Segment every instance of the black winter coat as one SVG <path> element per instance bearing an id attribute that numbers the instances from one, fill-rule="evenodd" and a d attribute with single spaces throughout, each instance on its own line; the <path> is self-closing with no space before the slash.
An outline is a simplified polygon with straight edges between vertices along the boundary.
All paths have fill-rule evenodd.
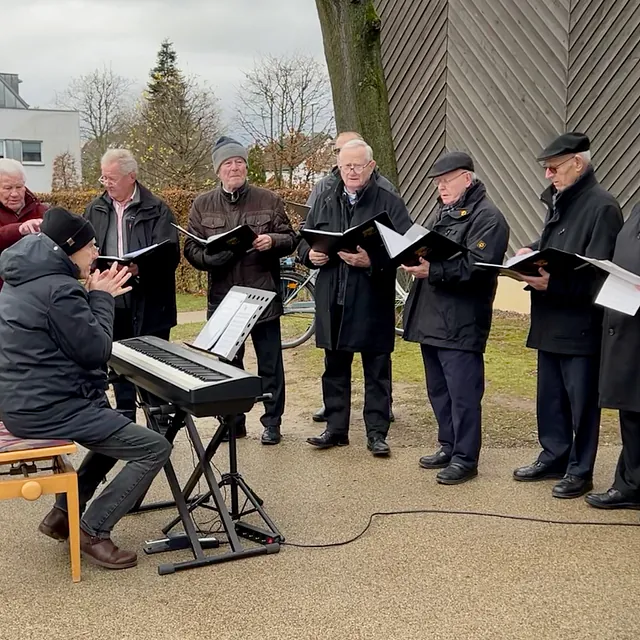
<path id="1" fill-rule="evenodd" d="M 106 364 L 111 354 L 114 307 L 114 297 L 104 292 L 88 292 L 77 279 L 79 275 L 77 267 L 59 247 L 43 234 L 27 236 L 3 252 L 0 258 L 0 275 L 6 282 L 0 294 L 0 416 L 10 433 L 23 438 L 70 439 L 82 443 L 99 442 L 130 423 L 129 419 L 109 408 L 105 408 Z"/>
<path id="2" fill-rule="evenodd" d="M 391 266 L 386 253 L 383 248 L 378 252 L 370 254 L 372 266 L 366 269 L 349 266 L 336 255 L 325 265 L 320 267 L 315 287 L 316 307 L 316 343 L 319 348 L 359 352 L 391 353 L 394 349 L 395 333 L 395 281 L 396 269 Z M 365 222 L 386 210 L 396 231 L 403 234 L 410 228 L 412 223 L 404 203 L 400 197 L 379 186 L 375 173 L 363 190 L 359 193 L 355 205 L 350 205 L 344 192 L 344 183 L 341 179 L 317 199 L 307 217 L 305 224 L 306 228 L 330 231 L 342 231 Z M 337 309 L 339 293 L 344 302 L 342 317 L 337 336 L 332 335 L 332 317 Z M 301 261 L 310 268 L 317 269 L 309 260 L 310 246 L 302 239 L 298 250 Z"/>
<path id="3" fill-rule="evenodd" d="M 180 260 L 180 249 L 177 230 L 171 224 L 176 222 L 173 212 L 168 205 L 138 182 L 140 202 L 132 203 L 125 211 L 126 228 L 128 235 L 128 253 L 170 239 L 170 247 L 163 247 L 156 255 L 151 255 L 139 264 L 139 275 L 131 280 L 132 292 L 126 299 L 131 301 L 134 330 L 134 335 L 147 335 L 166 331 L 175 326 L 177 322 L 176 291 L 175 273 Z M 104 193 L 89 204 L 83 216 L 92 223 L 96 232 L 96 243 L 103 253 L 109 225 L 115 218 L 115 211 L 110 198 Z"/>
<path id="4" fill-rule="evenodd" d="M 603 275 L 594 267 L 588 266 L 570 274 L 553 274 L 550 278 L 548 288 L 545 292 L 531 290 L 531 324 L 527 347 L 558 354 L 584 356 L 597 354 L 600 350 L 603 310 L 593 305 L 593 301 L 603 281 Z M 548 207 L 548 212 L 540 240 L 532 244 L 531 248 L 540 250 L 551 247 L 597 259 L 608 259 L 612 257 L 616 238 L 623 224 L 622 214 L 616 199 L 599 184 L 591 168 L 576 183 L 558 195 L 554 207 L 553 198 L 556 188 L 550 187 L 542 194 L 541 199 Z"/>
<path id="5" fill-rule="evenodd" d="M 635 412 L 640 412 L 640 314 L 632 316 L 606 308 L 604 315 L 600 377 L 600 403 L 602 407 Z M 612 261 L 627 270 L 640 275 L 640 205 L 636 205 L 617 238 Z"/>
<path id="6" fill-rule="evenodd" d="M 280 293 L 280 257 L 287 256 L 296 249 L 298 239 L 285 212 L 284 203 L 278 194 L 266 189 L 246 184 L 231 195 L 224 192 L 220 187 L 200 195 L 194 200 L 189 217 L 189 231 L 198 237 L 205 238 L 225 232 L 246 223 L 257 235 L 269 234 L 274 242 L 272 248 L 261 252 L 253 250 L 239 254 L 228 250 L 213 254 L 192 238 L 186 238 L 184 249 L 185 258 L 197 269 L 208 271 L 208 311 L 209 317 L 234 285 L 250 287 L 277 292 L 276 296 L 257 322 L 265 322 L 281 317 L 283 309 Z"/>
<path id="7" fill-rule="evenodd" d="M 438 347 L 478 352 L 484 352 L 491 326 L 492 308 L 497 286 L 497 275 L 487 270 L 474 266 L 475 262 L 502 264 L 509 237 L 509 227 L 503 215 L 487 197 L 485 187 L 480 181 L 469 188 L 462 201 L 454 210 L 443 212 L 442 207 L 425 226 L 448 237 L 469 249 L 468 253 L 446 261 L 431 263 L 428 278 L 415 280 L 405 307 L 404 322 L 404 340 Z"/>

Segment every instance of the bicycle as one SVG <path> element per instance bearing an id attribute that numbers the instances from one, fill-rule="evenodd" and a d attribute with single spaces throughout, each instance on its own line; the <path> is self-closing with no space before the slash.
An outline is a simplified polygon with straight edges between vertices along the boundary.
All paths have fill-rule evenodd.
<path id="1" fill-rule="evenodd" d="M 280 291 L 283 302 L 284 315 L 281 321 L 282 333 L 282 349 L 292 348 L 302 345 L 315 334 L 315 282 L 317 278 L 317 270 L 309 270 L 292 256 L 281 259 L 281 272 Z M 411 277 L 404 271 L 398 269 L 395 285 L 395 316 L 396 320 L 395 333 L 399 336 L 403 336 L 403 313 L 410 286 Z"/>
<path id="2" fill-rule="evenodd" d="M 281 271 L 280 290 L 283 306 L 283 316 L 281 320 L 282 344 L 283 349 L 293 348 L 301 345 L 311 338 L 315 332 L 315 283 L 317 276 L 317 270 L 311 271 L 301 264 L 294 257 L 290 256 L 280 259 Z"/>

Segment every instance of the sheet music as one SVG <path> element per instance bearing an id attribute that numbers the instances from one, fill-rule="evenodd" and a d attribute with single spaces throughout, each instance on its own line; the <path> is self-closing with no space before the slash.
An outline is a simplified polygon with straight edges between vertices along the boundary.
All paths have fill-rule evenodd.
<path id="1" fill-rule="evenodd" d="M 640 295 L 639 284 L 634 284 L 611 273 L 607 278 L 596 298 L 595 303 L 610 309 L 615 310 L 634 317 L 640 307 Z"/>
<path id="2" fill-rule="evenodd" d="M 429 233 L 427 229 L 417 224 L 415 224 L 403 235 L 376 221 L 376 225 L 388 252 L 391 258 L 394 258 L 407 248 L 418 239 Z"/>
<path id="3" fill-rule="evenodd" d="M 228 355 L 240 339 L 249 322 L 261 305 L 249 302 L 243 302 L 231 320 L 215 345 L 213 352 L 221 357 L 228 359 Z"/>
<path id="4" fill-rule="evenodd" d="M 234 316 L 239 310 L 246 299 L 247 295 L 239 292 L 231 291 L 225 297 L 214 313 L 193 342 L 193 346 L 207 350 L 211 349 L 227 327 Z"/>

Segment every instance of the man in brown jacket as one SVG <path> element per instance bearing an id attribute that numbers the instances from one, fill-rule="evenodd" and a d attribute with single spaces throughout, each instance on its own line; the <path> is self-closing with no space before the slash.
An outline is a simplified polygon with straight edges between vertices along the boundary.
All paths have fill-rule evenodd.
<path id="1" fill-rule="evenodd" d="M 280 270 L 279 258 L 294 252 L 298 241 L 285 212 L 282 199 L 271 191 L 247 184 L 247 149 L 238 142 L 228 137 L 220 137 L 213 150 L 213 164 L 220 181 L 220 186 L 197 197 L 190 210 L 188 230 L 195 235 L 204 238 L 225 232 L 243 224 L 250 226 L 258 236 L 253 244 L 253 251 L 239 253 L 230 251 L 211 253 L 195 240 L 187 238 L 184 249 L 185 258 L 196 268 L 208 272 L 208 317 L 210 317 L 233 285 L 239 285 L 279 292 Z M 270 399 L 265 401 L 265 412 L 261 419 L 264 429 L 261 440 L 262 444 L 278 444 L 281 439 L 280 426 L 285 404 L 285 387 L 281 343 L 280 318 L 283 312 L 282 299 L 278 294 L 254 328 L 251 335 L 258 362 L 258 375 L 263 378 L 265 394 L 272 394 Z M 235 420 L 237 437 L 246 437 L 245 415 L 224 417 L 226 421 Z M 243 367 L 244 349 L 240 349 L 232 364 Z"/>

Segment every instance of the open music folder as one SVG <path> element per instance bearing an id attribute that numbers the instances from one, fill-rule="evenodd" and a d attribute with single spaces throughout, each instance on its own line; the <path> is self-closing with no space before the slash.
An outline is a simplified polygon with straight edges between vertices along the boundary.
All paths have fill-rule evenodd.
<path id="1" fill-rule="evenodd" d="M 389 257 L 394 265 L 416 266 L 420 264 L 420 258 L 434 262 L 447 260 L 466 252 L 468 249 L 443 235 L 425 228 L 415 223 L 404 235 L 377 223 L 376 223 Z"/>
<path id="2" fill-rule="evenodd" d="M 209 253 L 217 253 L 228 250 L 236 252 L 251 250 L 253 241 L 257 238 L 257 234 L 246 224 L 240 225 L 228 231 L 210 236 L 206 239 L 201 238 L 190 232 L 178 225 L 171 223 L 177 230 L 201 244 Z"/>
<path id="3" fill-rule="evenodd" d="M 192 343 L 184 343 L 189 346 L 211 353 L 227 361 L 231 361 L 250 333 L 253 327 L 275 296 L 275 292 L 245 287 L 233 286 Z"/>
<path id="4" fill-rule="evenodd" d="M 166 245 L 171 241 L 168 239 L 163 241 L 141 249 L 127 253 L 122 256 L 98 256 L 95 262 L 96 268 L 103 270 L 109 267 L 114 262 L 127 266 L 133 263 L 142 263 L 152 255 L 164 249 L 168 249 Z"/>
<path id="5" fill-rule="evenodd" d="M 491 269 L 497 269 L 500 275 L 504 275 L 519 280 L 521 275 L 535 277 L 540 276 L 540 267 L 551 274 L 556 273 L 569 273 L 589 265 L 580 255 L 553 248 L 547 248 L 540 251 L 535 251 L 510 258 L 503 265 L 477 262 L 476 266 Z"/>

